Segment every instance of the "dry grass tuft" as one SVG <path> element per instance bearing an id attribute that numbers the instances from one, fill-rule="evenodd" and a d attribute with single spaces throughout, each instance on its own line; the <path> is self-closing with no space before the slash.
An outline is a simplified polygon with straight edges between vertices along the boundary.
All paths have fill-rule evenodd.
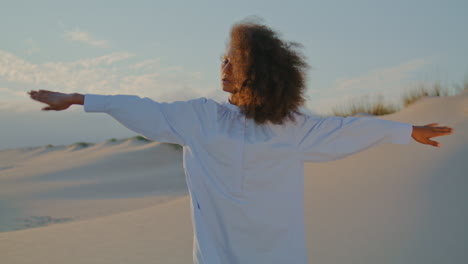
<path id="1" fill-rule="evenodd" d="M 373 101 L 366 96 L 354 101 L 350 104 L 345 106 L 341 105 L 336 107 L 332 109 L 332 114 L 336 116 L 353 116 L 359 114 L 365 113 L 377 116 L 385 115 L 393 113 L 399 110 L 396 106 L 385 102 L 382 96 L 378 97 L 377 99 Z"/>
<path id="2" fill-rule="evenodd" d="M 94 143 L 86 142 L 77 142 L 69 146 L 76 146 L 84 148 L 94 145 Z"/>
<path id="3" fill-rule="evenodd" d="M 140 135 L 138 135 L 133 137 L 130 139 L 135 139 L 139 141 L 146 142 L 152 142 L 152 140 L 150 140 Z"/>
<path id="4" fill-rule="evenodd" d="M 414 103 L 422 98 L 430 96 L 431 97 L 436 97 L 447 96 L 449 95 L 449 91 L 446 87 L 442 87 L 440 83 L 439 82 L 435 82 L 432 86 L 433 87 L 427 87 L 426 85 L 422 84 L 417 85 L 416 88 L 410 90 L 410 91 L 403 95 L 402 102 L 404 107 L 406 107 Z"/>
<path id="5" fill-rule="evenodd" d="M 465 91 L 468 91 L 468 76 L 465 81 L 461 84 L 455 84 L 454 87 L 457 93 L 461 93 Z"/>

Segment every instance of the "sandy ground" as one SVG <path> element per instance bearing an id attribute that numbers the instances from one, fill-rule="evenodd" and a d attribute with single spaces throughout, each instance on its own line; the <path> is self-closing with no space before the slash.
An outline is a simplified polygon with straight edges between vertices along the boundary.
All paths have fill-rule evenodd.
<path id="1" fill-rule="evenodd" d="M 0 263 L 192 263 L 192 229 L 189 204 L 183 171 L 181 152 L 166 144 L 146 143 L 133 139 L 124 141 L 106 142 L 85 148 L 75 147 L 50 147 L 0 150 L 0 232 Z M 305 163 L 305 210 L 309 263 L 333 264 L 342 263 L 468 263 L 468 142 L 468 93 L 451 97 L 427 98 L 395 114 L 382 118 L 421 125 L 436 122 L 454 127 L 456 131 L 454 135 L 440 139 L 443 148 L 424 146 L 414 142 L 408 145 L 383 145 L 335 162 L 321 164 Z"/>

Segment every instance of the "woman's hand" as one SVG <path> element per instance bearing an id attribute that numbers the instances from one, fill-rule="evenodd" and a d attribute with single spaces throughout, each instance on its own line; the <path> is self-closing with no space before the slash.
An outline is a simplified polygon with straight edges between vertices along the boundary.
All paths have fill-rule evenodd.
<path id="1" fill-rule="evenodd" d="M 429 138 L 448 135 L 453 133 L 454 130 L 450 127 L 439 127 L 437 122 L 423 126 L 413 126 L 413 130 L 412 135 L 413 139 L 422 144 L 426 144 L 431 145 L 437 147 L 441 147 L 440 143 L 432 140 Z"/>
<path id="2" fill-rule="evenodd" d="M 80 94 L 68 94 L 43 90 L 33 91 L 28 92 L 28 93 L 32 99 L 50 105 L 41 109 L 45 111 L 52 110 L 58 111 L 68 109 L 72 104 L 83 104 L 84 100 L 84 96 Z"/>

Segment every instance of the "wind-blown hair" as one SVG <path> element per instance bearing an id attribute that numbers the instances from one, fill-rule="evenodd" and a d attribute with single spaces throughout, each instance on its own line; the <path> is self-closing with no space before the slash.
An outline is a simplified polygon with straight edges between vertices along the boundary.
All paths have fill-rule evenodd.
<path id="1" fill-rule="evenodd" d="M 231 60 L 235 82 L 235 90 L 231 97 L 231 101 L 236 104 L 247 118 L 253 118 L 257 124 L 263 124 L 269 121 L 274 124 L 283 124 L 287 119 L 295 121 L 294 113 L 300 114 L 299 109 L 305 102 L 306 78 L 306 72 L 309 67 L 303 54 L 297 49 L 303 47 L 299 44 L 294 42 L 287 42 L 280 39 L 278 34 L 268 27 L 259 23 L 250 21 L 245 21 L 232 25 L 229 44 L 234 55 Z"/>

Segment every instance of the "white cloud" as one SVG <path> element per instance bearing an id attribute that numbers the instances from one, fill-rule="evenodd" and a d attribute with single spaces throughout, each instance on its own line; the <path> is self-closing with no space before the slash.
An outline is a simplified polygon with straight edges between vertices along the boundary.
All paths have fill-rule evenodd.
<path id="1" fill-rule="evenodd" d="M 0 91 L 5 97 L 13 100 L 15 96 L 24 96 L 28 90 L 35 90 L 42 89 L 69 92 L 109 94 L 134 94 L 154 98 L 161 101 L 185 100 L 205 96 L 212 91 L 206 88 L 201 72 L 190 72 L 179 66 L 163 67 L 155 60 L 147 60 L 129 63 L 128 59 L 133 57 L 133 54 L 124 52 L 118 53 L 113 53 L 99 57 L 83 59 L 70 62 L 50 62 L 42 64 L 37 64 L 18 57 L 8 52 L 0 50 L 0 82 L 7 84 Z M 219 93 L 216 93 L 217 97 L 221 97 Z"/>
<path id="2" fill-rule="evenodd" d="M 94 58 L 84 59 L 72 62 L 65 63 L 61 62 L 51 62 L 43 64 L 35 64 L 22 59 L 10 53 L 0 50 L 0 76 L 9 82 L 36 85 L 40 85 L 60 87 L 66 90 L 75 89 L 89 89 L 93 83 L 99 83 L 100 80 L 110 80 L 118 78 L 116 69 L 108 68 L 113 63 L 127 59 L 133 56 L 131 53 L 114 53 Z"/>
<path id="3" fill-rule="evenodd" d="M 96 47 L 105 48 L 109 47 L 109 44 L 107 40 L 102 40 L 98 39 L 93 36 L 88 32 L 83 31 L 79 29 L 73 29 L 75 30 L 65 32 L 64 37 L 66 40 L 74 42 L 79 42 L 92 46 Z"/>
<path id="4" fill-rule="evenodd" d="M 130 66 L 133 69 L 154 69 L 159 66 L 159 61 L 154 59 L 148 59 L 134 64 Z"/>
<path id="5" fill-rule="evenodd" d="M 106 55 L 101 56 L 94 58 L 82 59 L 72 63 L 71 66 L 80 66 L 85 68 L 96 67 L 96 66 L 109 65 L 119 61 L 125 60 L 134 56 L 134 54 L 126 52 L 122 52 L 118 53 L 113 53 Z"/>

